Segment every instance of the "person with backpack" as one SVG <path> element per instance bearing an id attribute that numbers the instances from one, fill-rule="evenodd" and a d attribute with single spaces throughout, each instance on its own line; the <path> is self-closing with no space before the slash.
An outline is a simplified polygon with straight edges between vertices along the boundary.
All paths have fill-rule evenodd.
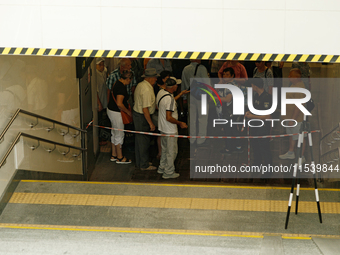
<path id="1" fill-rule="evenodd" d="M 253 72 L 253 78 L 262 78 L 264 82 L 264 90 L 270 94 L 272 94 L 272 89 L 274 85 L 274 78 L 272 70 L 265 65 L 265 61 L 256 61 L 255 64 L 256 66 Z"/>
<path id="2" fill-rule="evenodd" d="M 177 104 L 173 94 L 177 89 L 178 85 L 180 81 L 173 77 L 170 78 L 165 81 L 165 88 L 160 90 L 158 94 L 157 93 L 156 103 L 159 109 L 158 128 L 162 134 L 171 135 L 177 135 L 178 131 L 177 124 L 182 128 L 188 128 L 185 122 L 178 121 L 178 117 Z M 162 150 L 160 162 L 157 172 L 161 174 L 163 179 L 178 178 L 179 174 L 175 172 L 175 167 L 174 163 L 178 152 L 177 137 L 161 136 L 161 142 Z"/>
<path id="3" fill-rule="evenodd" d="M 187 122 L 189 127 L 190 135 L 195 136 L 206 136 L 207 132 L 208 120 L 208 115 L 201 115 L 201 107 L 200 98 L 198 99 L 193 95 L 190 96 L 185 94 L 183 96 L 183 106 L 188 105 L 188 120 Z M 190 64 L 183 69 L 182 76 L 182 82 L 181 91 L 190 90 L 191 83 L 191 78 L 203 78 L 205 83 L 210 84 L 208 72 L 205 66 L 201 64 L 201 60 L 196 59 L 192 59 Z M 196 138 L 190 138 L 189 140 L 191 145 L 194 145 L 197 141 L 197 146 L 204 146 L 206 139 L 204 138 L 200 138 L 196 140 Z M 196 129 L 196 124 L 198 121 L 198 132 Z M 207 112 L 209 112 L 208 105 L 207 106 Z M 191 95 L 194 91 L 190 91 Z"/>
<path id="4" fill-rule="evenodd" d="M 217 112 L 219 119 L 227 119 L 229 124 L 232 120 L 234 122 L 240 122 L 244 119 L 244 115 L 233 115 L 233 97 L 229 89 L 216 89 L 219 95 L 223 104 L 216 107 Z M 247 88 L 243 86 L 238 85 L 235 81 L 235 76 L 234 69 L 228 66 L 223 72 L 221 84 L 227 84 L 236 86 L 241 89 L 245 98 L 245 103 L 247 100 Z M 243 153 L 241 145 L 241 139 L 225 139 L 225 147 L 219 151 L 221 153 L 229 155 L 233 153 Z M 240 128 L 235 124 L 231 126 L 228 124 L 223 126 L 223 131 L 225 136 L 240 136 Z M 246 110 L 247 108 L 245 104 Z"/>

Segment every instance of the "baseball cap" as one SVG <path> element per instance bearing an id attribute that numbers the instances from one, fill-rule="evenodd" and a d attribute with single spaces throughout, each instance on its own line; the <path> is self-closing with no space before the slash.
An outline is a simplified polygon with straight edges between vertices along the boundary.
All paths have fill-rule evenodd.
<path id="1" fill-rule="evenodd" d="M 98 58 L 97 57 L 96 62 L 97 65 L 106 60 L 103 58 Z"/>
<path id="2" fill-rule="evenodd" d="M 176 77 L 170 77 L 170 78 L 166 80 L 165 84 L 167 85 L 165 86 L 170 86 L 168 87 L 176 85 L 181 84 L 181 80 L 179 79 L 174 78 Z"/>

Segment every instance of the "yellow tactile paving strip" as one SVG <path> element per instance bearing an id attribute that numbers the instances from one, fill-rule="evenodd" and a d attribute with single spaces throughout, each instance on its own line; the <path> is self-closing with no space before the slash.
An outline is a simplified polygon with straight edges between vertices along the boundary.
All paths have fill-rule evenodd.
<path id="1" fill-rule="evenodd" d="M 244 186 L 238 185 L 240 186 L 230 185 L 217 185 L 185 184 L 174 184 L 146 183 L 142 183 L 126 182 L 128 183 L 120 182 L 103 182 L 81 181 L 65 181 L 33 180 L 22 180 L 19 182 L 26 183 L 52 183 L 75 184 L 86 184 L 90 185 L 91 184 L 96 185 L 97 184 L 104 185 L 119 185 L 142 186 L 149 186 L 172 187 L 180 187 L 209 188 L 235 189 L 248 189 L 271 190 L 290 190 L 292 187 L 278 187 L 264 186 L 266 187 L 260 186 Z M 335 191 L 339 193 L 340 189 L 324 188 L 319 188 L 318 191 Z M 314 188 L 308 188 L 300 187 L 300 190 L 307 190 L 314 191 Z"/>
<path id="2" fill-rule="evenodd" d="M 132 228 L 112 227 L 82 226 L 60 225 L 51 225 L 29 224 L 22 224 L 0 223 L 0 228 L 25 229 L 52 230 L 75 231 L 109 232 L 131 233 L 150 234 L 162 234 L 185 235 L 217 236 L 232 237 L 261 238 L 265 235 L 273 235 L 280 236 L 285 239 L 311 239 L 312 237 L 333 238 L 340 238 L 340 235 L 326 235 L 304 234 L 275 233 L 257 232 L 226 231 L 218 231 L 196 230 L 174 229 L 164 229 L 142 228 Z"/>
<path id="3" fill-rule="evenodd" d="M 155 208 L 180 209 L 218 210 L 237 211 L 280 212 L 287 212 L 288 201 L 274 200 L 259 200 L 237 199 L 215 199 L 197 198 L 163 197 L 135 196 L 105 195 L 64 194 L 54 193 L 24 193 L 16 192 L 13 195 L 9 202 L 9 203 L 32 204 L 59 205 L 72 205 L 95 206 L 137 207 L 142 208 L 148 207 Z M 320 204 L 322 213 L 331 214 L 340 214 L 340 203 L 334 202 L 321 202 Z M 316 202 L 299 201 L 299 212 L 304 213 L 317 213 Z M 295 208 L 295 203 L 293 202 L 292 207 Z"/>

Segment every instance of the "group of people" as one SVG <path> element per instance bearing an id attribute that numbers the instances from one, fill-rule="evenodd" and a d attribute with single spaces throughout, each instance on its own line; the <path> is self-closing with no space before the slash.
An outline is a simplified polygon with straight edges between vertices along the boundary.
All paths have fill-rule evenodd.
<path id="1" fill-rule="evenodd" d="M 272 104 L 272 88 L 275 87 L 272 78 L 273 73 L 267 63 L 261 62 L 256 62 L 256 67 L 254 71 L 254 78 L 246 82 L 247 78 L 236 79 L 236 73 L 234 68 L 226 67 L 219 75 L 221 84 L 229 84 L 237 86 L 242 91 L 245 98 L 245 115 L 233 115 L 232 110 L 232 95 L 229 89 L 217 90 L 224 105 L 217 107 L 217 111 L 219 118 L 223 118 L 235 122 L 241 123 L 246 119 L 254 119 L 263 120 L 264 125 L 261 127 L 250 127 L 250 136 L 262 136 L 271 134 L 272 122 L 266 122 L 265 119 L 279 119 L 280 109 L 271 115 L 256 115 L 248 111 L 247 98 L 247 87 L 251 86 L 253 90 L 253 107 L 258 110 L 267 110 L 271 108 Z M 253 165 L 272 165 L 272 157 L 270 149 L 270 138 L 262 138 L 260 139 L 251 139 L 251 147 L 253 151 Z M 298 67 L 309 65 L 304 63 L 302 65 L 293 63 L 292 68 L 289 73 L 289 87 L 310 89 L 310 79 L 303 78 L 302 70 Z M 286 127 L 286 134 L 295 134 L 300 132 L 300 128 L 304 119 L 304 115 L 295 104 L 287 104 L 286 115 L 280 116 L 284 119 L 289 119 L 294 120 L 298 123 L 295 127 Z M 225 154 L 242 153 L 243 151 L 239 139 L 226 139 L 224 148 L 219 152 Z M 285 154 L 279 155 L 279 159 L 295 159 L 295 155 L 294 151 L 296 146 L 298 135 L 294 135 L 289 137 L 289 149 Z M 223 128 L 225 136 L 240 136 L 240 130 L 237 125 L 232 126 L 226 125 Z M 300 93 L 286 93 L 286 99 L 296 99 L 305 97 Z M 304 152 L 306 143 L 303 143 L 302 152 L 302 163 L 305 162 Z M 293 120 L 288 123 L 289 126 L 294 126 Z M 282 79 L 275 79 L 277 80 L 282 83 Z M 271 75 L 271 79 L 267 78 Z"/>
<path id="2" fill-rule="evenodd" d="M 181 112 L 187 111 L 191 114 L 199 114 L 201 110 L 201 104 L 196 102 L 196 98 L 188 96 L 191 78 L 202 78 L 207 80 L 211 77 L 219 77 L 220 83 L 237 85 L 247 98 L 246 86 L 252 86 L 254 94 L 253 99 L 255 109 L 262 110 L 271 108 L 271 99 L 272 87 L 282 87 L 282 81 L 273 77 L 282 78 L 282 71 L 283 63 L 269 62 L 260 61 L 256 62 L 251 75 L 255 78 L 248 82 L 249 69 L 237 61 L 211 61 L 209 68 L 199 60 L 192 60 L 182 69 L 180 80 L 172 75 L 176 73 L 170 60 L 154 59 L 143 61 L 144 68 L 140 75 L 136 75 L 137 71 L 132 69 L 132 59 L 125 58 L 121 59 L 118 68 L 114 69 L 106 79 L 105 58 L 96 59 L 97 79 L 100 79 L 100 85 L 97 81 L 97 99 L 99 112 L 107 107 L 107 115 L 110 119 L 112 128 L 111 135 L 112 152 L 110 160 L 119 164 L 129 164 L 133 161 L 122 154 L 122 147 L 124 140 L 124 132 L 116 129 L 124 129 L 122 113 L 132 117 L 135 131 L 152 132 L 156 131 L 165 135 L 157 138 L 158 150 L 158 158 L 160 158 L 160 164 L 158 168 L 152 165 L 149 159 L 150 136 L 141 134 L 135 134 L 135 166 L 142 170 L 157 170 L 164 179 L 176 178 L 180 175 L 175 172 L 174 162 L 177 155 L 177 138 L 169 136 L 178 134 L 178 125 L 185 130 L 191 124 L 191 133 L 200 136 L 207 136 L 208 115 L 192 116 L 185 122 L 179 121 L 178 106 Z M 217 114 L 224 117 L 231 118 L 267 119 L 272 116 L 257 116 L 247 111 L 245 116 L 230 116 L 230 107 L 232 100 L 232 94 L 227 89 L 218 91 L 224 105 L 217 108 Z M 269 139 L 252 139 L 252 146 L 254 150 L 254 164 L 273 163 L 269 147 Z M 230 154 L 243 152 L 238 139 L 226 139 L 225 146 L 221 153 Z M 290 73 L 293 86 L 301 87 L 301 79 L 302 73 L 299 68 L 293 68 Z M 251 135 L 268 135 L 270 131 L 270 123 L 261 128 L 251 129 Z M 289 159 L 293 158 L 295 136 L 293 137 L 289 151 L 284 155 L 280 155 L 280 159 Z M 301 117 L 295 109 L 287 110 L 287 116 L 300 122 Z M 225 131 L 226 135 L 236 136 L 239 131 L 236 127 L 226 127 Z M 201 146 L 205 144 L 205 138 L 194 139 L 190 139 L 191 145 Z M 296 129 L 286 131 L 296 133 Z M 287 95 L 295 97 L 297 95 Z"/>
<path id="3" fill-rule="evenodd" d="M 174 164 L 177 154 L 177 137 L 171 137 L 166 135 L 174 135 L 178 134 L 177 124 L 182 128 L 187 128 L 187 124 L 178 120 L 178 115 L 176 99 L 189 91 L 182 91 L 175 99 L 174 94 L 178 89 L 178 85 L 181 84 L 181 80 L 171 76 L 171 71 L 170 66 L 160 60 L 156 63 L 152 60 L 147 64 L 151 66 L 146 68 L 139 79 L 132 70 L 131 59 L 122 59 L 118 68 L 111 72 L 106 80 L 106 84 L 101 83 L 97 90 L 98 110 L 103 110 L 107 105 L 107 115 L 110 119 L 112 128 L 111 135 L 111 139 L 112 151 L 110 160 L 119 164 L 129 164 L 133 161 L 122 154 L 122 146 L 124 142 L 124 132 L 116 129 L 124 129 L 124 125 L 122 116 L 122 112 L 133 118 L 134 130 L 148 132 L 158 132 L 165 135 L 158 139 L 160 157 L 160 164 L 158 168 L 152 165 L 149 159 L 149 150 L 151 137 L 147 135 L 135 134 L 135 163 L 136 167 L 142 170 L 155 170 L 162 175 L 163 179 L 176 178 L 180 175 L 175 172 L 175 168 Z M 96 60 L 97 72 L 99 72 L 99 77 L 103 77 L 105 59 L 101 58 Z M 103 90 L 106 90 L 106 97 L 103 96 Z M 142 79 L 137 85 L 136 81 Z"/>

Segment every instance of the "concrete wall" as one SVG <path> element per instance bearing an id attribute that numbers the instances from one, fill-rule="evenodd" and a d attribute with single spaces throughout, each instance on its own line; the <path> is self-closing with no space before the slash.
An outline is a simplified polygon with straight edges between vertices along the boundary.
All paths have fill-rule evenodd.
<path id="1" fill-rule="evenodd" d="M 184 0 L 57 0 L 14 0 L 10 1 L 2 0 L 0 4 L 0 47 L 21 47 L 116 50 L 149 50 L 182 51 L 227 52 L 260 53 L 313 54 L 339 54 L 340 50 L 338 25 L 340 21 L 340 2 L 336 0 L 283 0 L 279 1 L 265 0 Z"/>
<path id="2" fill-rule="evenodd" d="M 59 121 L 64 122 L 80 128 L 79 113 L 79 105 L 78 80 L 76 76 L 75 58 L 46 57 L 28 56 L 0 56 L 0 132 L 2 132 L 14 113 L 19 108 Z M 17 144 L 7 160 L 5 165 L 0 168 L 0 201 L 3 192 L 9 184 L 18 169 L 44 172 L 61 173 L 82 174 L 82 163 L 80 157 L 76 158 L 72 157 L 73 153 L 80 153 L 76 150 L 71 150 L 69 154 L 64 157 L 59 151 L 65 151 L 65 148 L 59 147 L 54 151 L 49 153 L 45 150 L 49 148 L 52 149 L 53 145 L 45 143 L 41 143 L 39 148 L 33 151 L 29 148 L 33 145 L 37 146 L 38 142 L 34 140 L 21 138 L 21 141 Z M 39 120 L 37 125 L 33 128 L 29 127 L 31 123 L 36 124 L 38 119 L 26 115 L 20 114 L 7 132 L 2 143 L 0 143 L 0 161 L 2 159 L 19 132 L 27 133 L 36 136 L 61 143 L 69 144 L 74 146 L 81 147 L 80 142 L 80 136 L 74 138 L 70 135 L 77 133 L 71 129 L 69 134 L 65 136 L 59 135 L 63 131 L 68 131 L 61 126 L 56 125 L 52 131 L 48 132 L 45 129 L 54 125 L 47 121 Z"/>

